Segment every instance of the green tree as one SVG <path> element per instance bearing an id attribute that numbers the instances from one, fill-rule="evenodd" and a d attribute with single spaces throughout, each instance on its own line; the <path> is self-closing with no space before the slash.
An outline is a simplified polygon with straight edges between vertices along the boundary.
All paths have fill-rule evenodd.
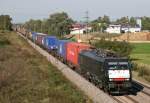
<path id="1" fill-rule="evenodd" d="M 145 30 L 150 30 L 150 17 L 142 17 L 142 29 Z"/>
<path id="2" fill-rule="evenodd" d="M 118 24 L 125 25 L 130 23 L 130 21 L 128 17 L 121 17 L 121 18 L 116 20 L 117 25 Z"/>
<path id="3" fill-rule="evenodd" d="M 29 21 L 25 23 L 25 27 L 30 30 L 37 32 L 42 32 L 41 25 L 42 27 L 42 21 L 40 20 L 31 20 L 33 19 L 29 20 Z"/>
<path id="4" fill-rule="evenodd" d="M 94 19 L 91 23 L 91 25 L 94 31 L 99 31 L 102 30 L 100 29 L 105 30 L 108 25 L 110 24 L 110 20 L 109 16 L 104 15 L 103 17 L 98 17 L 95 21 Z"/>
<path id="5" fill-rule="evenodd" d="M 74 21 L 70 18 L 69 18 L 67 13 L 63 12 L 61 13 L 57 13 L 50 15 L 49 20 L 48 18 L 48 23 L 50 26 L 49 30 L 50 28 L 49 32 L 53 34 L 55 34 L 59 36 L 61 36 L 61 35 L 70 33 L 70 29 L 71 25 L 73 22 Z"/>
<path id="6" fill-rule="evenodd" d="M 131 17 L 130 20 L 130 24 L 131 26 L 135 26 L 136 24 L 136 19 L 133 17 Z"/>
<path id="7" fill-rule="evenodd" d="M 41 21 L 42 20 L 32 20 L 32 19 L 29 21 L 25 23 L 25 26 L 26 28 L 36 32 L 41 32 L 46 33 L 50 35 L 55 35 L 59 37 L 60 37 L 64 34 L 68 34 L 70 33 L 70 29 L 71 25 L 74 21 L 70 18 L 69 17 L 67 13 L 63 12 L 61 13 L 55 13 L 51 15 L 50 15 L 48 19 L 45 19 Z"/>
<path id="8" fill-rule="evenodd" d="M 8 15 L 0 15 L 0 30 L 11 30 L 12 29 L 11 26 L 12 28 L 12 23 L 11 22 L 12 18 Z"/>

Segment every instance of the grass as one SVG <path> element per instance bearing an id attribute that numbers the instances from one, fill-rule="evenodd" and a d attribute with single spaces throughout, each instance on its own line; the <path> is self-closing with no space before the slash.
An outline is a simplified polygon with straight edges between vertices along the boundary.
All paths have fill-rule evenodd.
<path id="1" fill-rule="evenodd" d="M 3 33 L 0 33 L 0 103 L 91 103 L 91 100 L 90 100 L 79 90 L 71 83 L 53 66 L 42 56 L 37 52 L 30 46 L 29 46 L 25 40 L 18 36 L 13 32 L 7 32 Z"/>
<path id="2" fill-rule="evenodd" d="M 134 47 L 133 52 L 132 50 L 131 56 L 136 62 L 140 62 L 146 64 L 148 64 L 149 66 L 150 62 L 150 58 L 149 60 L 150 56 L 150 43 L 136 43 L 131 45 L 135 46 Z"/>
<path id="3" fill-rule="evenodd" d="M 131 58 L 135 61 L 132 61 L 135 63 L 134 68 L 133 76 L 139 80 L 140 80 L 148 84 L 150 84 L 150 76 L 149 78 L 150 72 L 150 58 L 149 60 L 150 56 L 150 43 L 134 43 L 132 44 L 134 48 L 131 54 Z"/>

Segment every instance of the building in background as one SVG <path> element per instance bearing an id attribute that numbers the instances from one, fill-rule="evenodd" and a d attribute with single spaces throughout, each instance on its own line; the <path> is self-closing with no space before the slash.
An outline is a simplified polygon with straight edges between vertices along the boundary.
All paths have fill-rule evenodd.
<path id="1" fill-rule="evenodd" d="M 130 32 L 131 33 L 141 32 L 142 24 L 141 18 L 139 17 L 134 18 L 136 19 L 136 25 L 134 26 L 128 25 L 130 24 L 122 25 L 118 25 L 120 24 L 114 25 L 110 24 L 106 29 L 105 32 L 110 33 L 112 33 L 117 34 Z"/>
<path id="2" fill-rule="evenodd" d="M 135 20 L 136 18 L 136 23 L 141 29 L 142 27 L 142 21 L 140 17 L 136 17 Z"/>
<path id="3" fill-rule="evenodd" d="M 121 25 L 111 25 L 113 24 L 109 25 L 110 26 L 106 28 L 105 32 L 110 33 L 120 34 L 121 32 Z"/>
<path id="4" fill-rule="evenodd" d="M 88 31 L 91 31 L 92 29 L 92 27 L 88 26 L 88 28 L 85 24 L 77 23 L 75 24 L 73 24 L 71 30 L 70 34 L 84 34 Z"/>

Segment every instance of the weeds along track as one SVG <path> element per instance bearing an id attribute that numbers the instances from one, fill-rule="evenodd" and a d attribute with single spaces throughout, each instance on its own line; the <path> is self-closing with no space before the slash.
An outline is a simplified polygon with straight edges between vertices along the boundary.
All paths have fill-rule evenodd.
<path id="1" fill-rule="evenodd" d="M 58 68 L 58 70 L 62 72 L 65 76 L 68 79 L 79 88 L 87 95 L 92 99 L 94 103 L 126 103 L 150 103 L 150 87 L 136 81 L 133 81 L 133 87 L 131 89 L 129 94 L 128 95 L 124 95 L 118 96 L 109 95 L 98 88 L 92 83 L 91 83 L 80 75 L 74 71 L 64 64 L 62 63 L 57 59 L 52 56 L 48 53 L 32 42 L 23 36 L 18 33 L 21 36 L 28 41 L 29 44 L 44 56 L 46 57 L 48 61 L 49 61 Z"/>

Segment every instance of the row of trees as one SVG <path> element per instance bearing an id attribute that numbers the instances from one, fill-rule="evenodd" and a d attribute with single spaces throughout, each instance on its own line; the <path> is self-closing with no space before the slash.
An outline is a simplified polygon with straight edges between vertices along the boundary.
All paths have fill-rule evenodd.
<path id="1" fill-rule="evenodd" d="M 63 12 L 61 13 L 55 13 L 51 15 L 50 15 L 48 19 L 40 20 L 32 20 L 32 19 L 24 24 L 24 26 L 28 29 L 32 30 L 33 31 L 45 33 L 58 36 L 60 37 L 63 34 L 68 34 L 70 33 L 70 29 L 71 25 L 74 21 L 70 18 L 69 17 L 67 13 Z"/>
<path id="2" fill-rule="evenodd" d="M 130 17 L 122 17 L 118 19 L 115 21 L 110 21 L 110 20 L 109 16 L 104 15 L 103 17 L 99 17 L 95 20 L 92 21 L 91 24 L 93 28 L 94 31 L 100 31 L 100 29 L 103 30 L 105 30 L 108 25 L 112 23 L 115 24 L 128 25 L 135 26 L 136 24 L 136 18 L 132 17 L 128 18 Z M 150 30 L 150 17 L 141 17 L 142 25 L 142 30 Z"/>
<path id="3" fill-rule="evenodd" d="M 40 20 L 32 20 L 32 19 L 25 23 L 24 25 L 26 28 L 36 32 L 41 32 L 49 34 L 58 35 L 56 36 L 61 36 L 63 34 L 69 34 L 70 32 L 70 28 L 73 22 L 74 24 L 75 22 L 74 20 L 69 17 L 67 13 L 63 12 L 59 13 L 55 13 L 51 15 L 50 15 L 48 19 Z M 107 27 L 108 25 L 112 23 L 115 24 L 128 25 L 135 26 L 136 24 L 136 19 L 133 17 L 122 17 L 118 19 L 115 21 L 111 21 L 109 16 L 105 15 L 101 17 L 99 17 L 96 19 L 90 22 L 89 25 L 91 25 L 93 29 L 93 31 L 104 31 Z M 143 17 L 141 18 L 142 22 L 142 29 L 145 30 L 150 30 L 150 17 Z"/>
<path id="4" fill-rule="evenodd" d="M 12 24 L 11 22 L 12 18 L 8 15 L 0 15 L 0 30 L 11 30 Z"/>

